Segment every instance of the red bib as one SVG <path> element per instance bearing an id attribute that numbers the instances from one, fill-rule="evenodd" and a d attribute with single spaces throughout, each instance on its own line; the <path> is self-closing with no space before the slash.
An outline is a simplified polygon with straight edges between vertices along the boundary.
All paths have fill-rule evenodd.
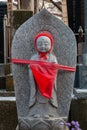
<path id="1" fill-rule="evenodd" d="M 38 87 L 42 95 L 46 97 L 47 98 L 51 98 L 52 96 L 52 90 L 54 86 L 55 81 L 58 70 L 64 70 L 74 72 L 76 71 L 76 68 L 74 67 L 65 66 L 61 65 L 48 62 L 37 61 L 27 60 L 16 59 L 12 59 L 12 62 L 17 64 L 21 63 L 19 64 L 30 64 L 30 67 L 32 71 L 34 77 Z"/>
<path id="2" fill-rule="evenodd" d="M 53 66 L 49 64 L 50 65 L 46 64 L 30 64 L 30 69 L 31 67 L 32 72 L 37 84 L 40 91 L 42 95 L 48 98 L 51 98 L 52 96 L 52 89 L 53 89 L 56 76 L 58 69 L 57 67 L 53 68 Z"/>

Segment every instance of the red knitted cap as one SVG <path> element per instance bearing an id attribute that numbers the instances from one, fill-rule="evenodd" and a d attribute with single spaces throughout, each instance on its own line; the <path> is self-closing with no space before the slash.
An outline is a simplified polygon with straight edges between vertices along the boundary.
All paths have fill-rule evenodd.
<path id="1" fill-rule="evenodd" d="M 48 37 L 51 41 L 51 45 L 54 44 L 54 41 L 52 36 L 49 32 L 45 31 L 38 33 L 35 37 L 34 41 L 36 45 L 37 40 L 40 36 L 44 36 Z"/>
<path id="2" fill-rule="evenodd" d="M 51 47 L 49 51 L 45 53 L 50 53 L 48 52 L 52 51 L 53 48 L 52 47 L 54 43 L 54 39 L 53 38 L 51 33 L 50 35 L 50 33 L 46 31 L 43 31 L 39 33 L 35 36 L 34 41 L 35 46 L 37 51 L 39 52 L 39 49 L 38 51 L 36 43 L 38 38 L 42 36 L 45 36 L 49 38 L 51 42 Z"/>

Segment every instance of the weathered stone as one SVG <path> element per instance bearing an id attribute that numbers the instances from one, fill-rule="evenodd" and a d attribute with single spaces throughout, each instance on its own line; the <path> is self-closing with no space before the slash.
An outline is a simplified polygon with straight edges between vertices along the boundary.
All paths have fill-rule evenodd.
<path id="1" fill-rule="evenodd" d="M 6 90 L 9 91 L 14 91 L 14 87 L 13 76 L 14 75 L 10 74 L 6 76 Z"/>
<path id="2" fill-rule="evenodd" d="M 45 130 L 51 130 L 49 129 L 54 130 L 69 130 L 69 129 L 64 123 L 63 125 L 64 122 L 62 118 L 54 118 L 56 119 L 52 118 L 48 119 L 38 118 L 39 119 L 31 118 L 26 117 L 28 118 L 24 118 L 20 117 L 19 120 L 19 129 L 22 130 L 35 130 L 33 129 L 38 130 L 42 130 L 40 129 Z"/>
<path id="3" fill-rule="evenodd" d="M 77 88 L 82 89 L 86 89 L 87 87 L 87 66 L 85 65 L 80 64 L 78 65 L 77 66 L 76 75 L 75 79 L 75 83 L 74 87 Z"/>
<path id="4" fill-rule="evenodd" d="M 20 26 L 28 19 L 33 15 L 33 12 L 32 11 L 24 10 L 15 10 L 11 12 L 11 17 L 12 15 L 11 22 L 11 32 L 12 38 L 15 32 L 19 27 Z"/>
<path id="5" fill-rule="evenodd" d="M 73 32 L 61 21 L 52 15 L 47 11 L 44 9 L 38 14 L 26 21 L 17 31 L 14 37 L 12 45 L 12 58 L 25 59 L 29 60 L 34 53 L 35 53 L 34 42 L 34 38 L 38 32 L 39 33 L 41 31 L 47 31 L 51 33 L 54 39 L 54 49 L 53 51 L 57 58 L 59 64 L 76 67 L 76 41 Z M 15 91 L 17 102 L 18 117 L 24 118 L 27 120 L 27 118 L 29 114 L 29 94 L 30 89 L 29 82 L 28 66 L 26 65 L 13 64 L 12 66 L 14 78 Z M 57 91 L 58 109 L 58 113 L 60 117 L 68 117 L 68 115 L 71 99 L 71 95 L 73 91 L 74 78 L 75 74 L 74 72 L 59 71 L 58 74 L 57 78 L 58 82 Z M 29 129 L 27 126 L 27 122 L 26 120 L 25 123 L 20 126 L 25 125 L 24 128 L 21 128 L 21 130 L 24 129 L 23 130 Z M 45 104 L 43 107 L 43 111 L 45 106 Z M 38 129 L 36 126 L 34 129 Z M 46 128 L 48 130 L 49 128 L 50 127 Z M 41 112 L 44 113 L 44 111 Z M 55 121 L 55 119 L 52 120 Z M 41 119 L 40 122 L 42 119 L 41 117 Z M 19 122 L 20 124 L 20 119 Z"/>
<path id="6" fill-rule="evenodd" d="M 17 125 L 17 117 L 16 102 L 10 99 L 12 98 L 11 96 L 9 101 L 8 97 L 5 98 L 4 96 L 4 101 L 2 96 L 1 98 L 0 96 L 0 130 L 15 130 Z"/>

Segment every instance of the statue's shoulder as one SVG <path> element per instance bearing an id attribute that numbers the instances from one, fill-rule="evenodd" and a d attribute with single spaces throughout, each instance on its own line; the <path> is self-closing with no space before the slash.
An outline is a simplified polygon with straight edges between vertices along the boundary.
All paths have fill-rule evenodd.
<path id="1" fill-rule="evenodd" d="M 35 54 L 31 56 L 30 60 L 37 60 L 38 58 L 38 54 Z"/>
<path id="2" fill-rule="evenodd" d="M 50 56 L 50 60 L 53 62 L 58 63 L 57 58 L 54 54 L 51 53 Z"/>

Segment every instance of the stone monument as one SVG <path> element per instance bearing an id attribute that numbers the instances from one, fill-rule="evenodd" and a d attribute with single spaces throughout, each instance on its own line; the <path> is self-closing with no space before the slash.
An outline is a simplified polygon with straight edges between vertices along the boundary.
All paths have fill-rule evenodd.
<path id="1" fill-rule="evenodd" d="M 37 14 L 28 20 L 22 25 L 20 27 L 16 32 L 12 43 L 12 69 L 14 77 L 15 94 L 16 98 L 18 117 L 18 125 L 16 129 L 19 130 L 34 130 L 32 129 L 38 130 L 43 129 L 50 130 L 48 129 L 57 130 L 68 130 L 67 126 L 60 124 L 64 124 L 64 120 L 66 121 L 68 117 L 69 109 L 71 100 L 71 96 L 73 91 L 74 79 L 75 75 L 76 59 L 76 41 L 73 32 L 60 20 L 51 14 L 45 9 L 43 9 Z"/>

